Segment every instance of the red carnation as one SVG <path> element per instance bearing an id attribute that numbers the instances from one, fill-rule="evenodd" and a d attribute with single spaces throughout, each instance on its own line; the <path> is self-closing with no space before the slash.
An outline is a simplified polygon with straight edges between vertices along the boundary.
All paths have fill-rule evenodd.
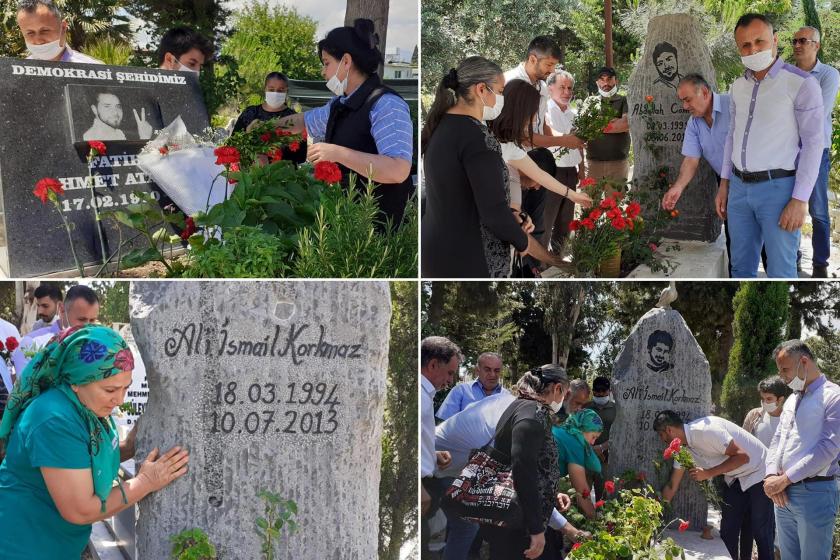
<path id="1" fill-rule="evenodd" d="M 580 228 L 581 224 L 580 221 L 576 220 L 572 220 L 569 225 L 569 231 L 576 231 Z"/>
<path id="2" fill-rule="evenodd" d="M 94 140 L 90 140 L 92 141 L 88 141 L 89 146 L 92 153 L 91 155 L 101 156 L 106 154 L 106 147 L 104 143 L 100 141 Z"/>
<path id="3" fill-rule="evenodd" d="M 599 500 L 595 502 L 595 507 L 597 508 L 602 507 L 605 503 L 605 501 L 603 500 Z"/>
<path id="4" fill-rule="evenodd" d="M 638 216 L 641 211 L 641 206 L 637 201 L 633 201 L 626 208 L 625 212 L 628 218 L 633 219 Z"/>
<path id="5" fill-rule="evenodd" d="M 669 460 L 672 458 L 674 451 L 673 449 L 669 447 L 664 451 L 663 456 L 664 459 Z"/>
<path id="6" fill-rule="evenodd" d="M 689 522 L 681 519 L 680 523 L 678 528 L 679 532 L 683 532 L 687 530 L 689 527 Z"/>
<path id="7" fill-rule="evenodd" d="M 616 203 L 615 199 L 611 197 L 608 197 L 601 201 L 600 207 L 605 210 L 608 210 L 616 207 Z"/>
<path id="8" fill-rule="evenodd" d="M 606 481 L 604 485 L 604 487 L 605 491 L 609 494 L 611 494 L 615 492 L 615 485 L 613 481 Z"/>
<path id="9" fill-rule="evenodd" d="M 283 156 L 282 151 L 279 147 L 272 147 L 266 154 L 269 158 L 272 164 L 282 160 Z"/>
<path id="10" fill-rule="evenodd" d="M 340 168 L 334 162 L 324 161 L 320 161 L 315 164 L 314 173 L 314 179 L 325 182 L 325 183 L 332 184 L 340 182 L 342 177 Z"/>
<path id="11" fill-rule="evenodd" d="M 306 141 L 308 139 L 308 135 L 306 129 L 304 129 L 302 133 L 302 140 Z"/>
<path id="12" fill-rule="evenodd" d="M 612 123 L 609 123 L 604 127 L 602 131 L 605 133 L 607 133 L 611 131 L 612 129 Z"/>
<path id="13" fill-rule="evenodd" d="M 240 171 L 240 167 L 239 163 L 232 163 L 228 169 L 232 172 L 238 172 Z M 237 180 L 231 177 L 228 177 L 228 183 L 234 185 L 238 182 Z"/>
<path id="14" fill-rule="evenodd" d="M 186 217 L 186 225 L 185 229 L 181 232 L 180 236 L 182 240 L 188 240 L 190 236 L 194 234 L 197 230 L 193 217 Z"/>
<path id="15" fill-rule="evenodd" d="M 621 217 L 621 211 L 619 208 L 615 207 L 606 212 L 607 218 L 611 220 Z"/>
<path id="16" fill-rule="evenodd" d="M 602 214 L 602 210 L 599 208 L 595 208 L 590 212 L 589 217 L 593 220 L 597 220 Z"/>
<path id="17" fill-rule="evenodd" d="M 649 243 L 648 247 L 652 252 L 656 252 L 658 250 L 658 246 L 657 245 L 653 243 Z"/>
<path id="18" fill-rule="evenodd" d="M 669 446 L 674 452 L 678 452 L 681 448 L 681 442 L 679 438 L 675 438 L 670 442 Z"/>
<path id="19" fill-rule="evenodd" d="M 572 550 L 576 550 L 581 547 L 581 543 L 574 543 L 571 549 Z"/>
<path id="20" fill-rule="evenodd" d="M 654 99 L 654 97 L 650 95 L 649 95 L 645 97 L 646 102 L 648 103 L 652 103 Z"/>
<path id="21" fill-rule="evenodd" d="M 678 217 L 680 213 L 679 211 L 675 209 L 676 210 L 671 211 L 670 215 L 673 219 L 674 218 Z"/>
<path id="22" fill-rule="evenodd" d="M 3 344 L 1 340 L 0 343 L 0 352 L 4 351 L 5 349 L 4 345 Z"/>
<path id="23" fill-rule="evenodd" d="M 297 141 L 295 141 L 290 144 L 289 145 L 289 150 L 292 152 L 297 152 L 300 148 L 300 143 Z"/>
<path id="24" fill-rule="evenodd" d="M 240 162 L 240 154 L 237 148 L 232 146 L 222 146 L 214 149 L 214 155 L 217 155 L 216 165 L 227 165 Z"/>
<path id="25" fill-rule="evenodd" d="M 642 472 L 637 473 L 637 480 L 640 481 L 645 481 L 646 479 L 646 474 L 644 471 L 640 471 Z"/>
<path id="26" fill-rule="evenodd" d="M 36 197 L 40 199 L 45 204 L 49 196 L 50 191 L 54 192 L 56 195 L 60 195 L 64 194 L 63 186 L 61 182 L 53 178 L 43 178 L 36 183 L 36 187 L 33 191 Z"/>
<path id="27" fill-rule="evenodd" d="M 595 226 L 595 225 L 594 221 L 590 218 L 586 218 L 582 220 L 581 221 L 581 225 L 589 230 L 594 230 Z"/>
<path id="28" fill-rule="evenodd" d="M 260 136 L 260 140 L 265 143 L 271 142 L 272 138 L 272 137 L 270 133 L 265 133 Z"/>
<path id="29" fill-rule="evenodd" d="M 11 336 L 6 339 L 5 343 L 5 347 L 7 348 L 9 352 L 13 352 L 17 347 L 18 349 L 19 344 L 18 340 L 14 337 Z M 0 342 L 0 345 L 2 345 L 2 342 Z"/>
<path id="30" fill-rule="evenodd" d="M 582 188 L 586 188 L 592 186 L 596 184 L 596 180 L 592 177 L 588 177 L 583 179 L 580 183 L 580 187 Z"/>
<path id="31" fill-rule="evenodd" d="M 612 226 L 617 230 L 623 230 L 626 226 L 626 221 L 621 216 L 614 218 L 611 222 Z"/>
<path id="32" fill-rule="evenodd" d="M 161 146 L 163 147 L 159 148 L 159 151 L 162 156 L 164 156 L 168 155 L 169 151 L 168 147 L 166 146 Z"/>

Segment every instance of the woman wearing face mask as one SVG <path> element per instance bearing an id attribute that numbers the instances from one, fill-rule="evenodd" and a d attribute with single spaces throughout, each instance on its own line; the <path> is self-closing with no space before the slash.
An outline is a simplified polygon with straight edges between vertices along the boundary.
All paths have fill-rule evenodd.
<path id="1" fill-rule="evenodd" d="M 255 121 L 267 121 L 273 119 L 298 114 L 287 105 L 288 79 L 285 74 L 278 72 L 271 72 L 266 76 L 264 88 L 265 92 L 262 104 L 249 106 L 240 114 L 233 128 L 234 133 L 246 130 Z M 306 161 L 306 143 L 301 141 L 299 149 L 293 152 L 287 147 L 283 149 L 283 160 L 288 160 L 298 164 Z"/>
<path id="2" fill-rule="evenodd" d="M 518 177 L 523 174 L 547 189 L 569 199 L 573 202 L 587 208 L 593 204 L 588 194 L 572 190 L 541 169 L 528 154 L 526 150 L 531 149 L 533 141 L 533 123 L 539 110 L 540 94 L 532 85 L 517 79 L 507 83 L 504 88 L 505 103 L 499 116 L 492 121 L 491 130 L 501 144 L 503 158 L 508 167 L 511 180 L 511 207 L 521 202 L 522 196 Z"/>
<path id="3" fill-rule="evenodd" d="M 577 492 L 576 501 L 578 507 L 586 517 L 591 519 L 595 517 L 595 507 L 589 496 L 590 485 L 587 479 L 587 472 L 593 474 L 600 474 L 602 466 L 592 446 L 604 429 L 602 420 L 593 409 L 583 409 L 569 416 L 563 424 L 552 428 L 552 432 L 558 451 L 558 459 L 562 476 L 568 475 L 573 486 Z"/>
<path id="4" fill-rule="evenodd" d="M 376 70 L 383 59 L 379 46 L 379 38 L 370 19 L 356 19 L 353 26 L 334 28 L 318 44 L 318 52 L 322 62 L 322 75 L 327 81 L 327 86 L 336 96 L 325 106 L 281 119 L 277 123 L 297 134 L 306 130 L 311 141 L 306 159 L 313 164 L 323 161 L 336 162 L 342 170 L 342 186 L 349 188 L 351 177 L 355 176 L 355 188 L 364 192 L 369 178 L 373 180 L 380 211 L 379 218 L 381 225 L 389 218 L 394 225 L 402 221 L 406 203 L 415 189 L 411 177 L 414 126 L 407 104 L 395 91 L 384 85 Z"/>
<path id="5" fill-rule="evenodd" d="M 542 556 L 545 545 L 545 531 L 553 510 L 557 505 L 556 483 L 561 476 L 557 461 L 557 448 L 551 434 L 550 417 L 561 408 L 569 382 L 565 370 L 561 367 L 548 365 L 525 373 L 519 381 L 516 388 L 517 398 L 502 415 L 497 425 L 493 448 L 510 458 L 511 470 L 524 520 L 524 527 L 516 529 L 486 526 L 486 537 L 490 544 L 490 560 L 507 560 L 523 558 L 534 559 Z"/>
<path id="6" fill-rule="evenodd" d="M 3 560 L 78 560 L 89 539 L 93 523 L 112 516 L 129 507 L 152 492 L 159 490 L 186 473 L 188 453 L 177 446 L 160 457 L 156 448 L 149 454 L 135 477 L 125 482 L 117 481 L 119 462 L 134 455 L 134 450 L 120 445 L 111 413 L 123 400 L 132 378 L 133 357 L 124 340 L 111 328 L 90 325 L 64 330 L 32 359 L 17 381 L 0 424 L 0 437 L 6 445 L 6 457 L 0 468 L 0 549 Z"/>
<path id="7" fill-rule="evenodd" d="M 511 272 L 511 246 L 518 251 L 528 253 L 545 262 L 551 262 L 552 258 L 539 242 L 527 233 L 534 229 L 529 217 L 511 210 L 508 167 L 503 162 L 501 144 L 489 131 L 485 122 L 496 118 L 502 113 L 504 77 L 498 65 L 481 57 L 465 58 L 443 78 L 427 116 L 421 139 L 424 160 L 425 202 L 422 224 L 422 271 L 424 277 L 476 278 L 481 277 L 508 277 Z"/>

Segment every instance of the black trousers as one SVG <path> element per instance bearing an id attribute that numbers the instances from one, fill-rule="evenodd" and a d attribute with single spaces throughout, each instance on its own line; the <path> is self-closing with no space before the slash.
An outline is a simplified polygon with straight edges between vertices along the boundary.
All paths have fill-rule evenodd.
<path id="1" fill-rule="evenodd" d="M 753 484 L 746 492 L 741 489 L 740 482 L 736 480 L 732 485 L 726 488 L 722 496 L 722 514 L 720 532 L 721 537 L 732 559 L 739 559 L 739 545 L 742 527 L 745 517 L 749 517 L 750 529 L 758 551 L 758 560 L 773 560 L 774 524 L 774 513 L 772 501 L 765 494 L 761 483 Z"/>
<path id="2" fill-rule="evenodd" d="M 440 501 L 444 494 L 448 486 L 443 484 L 442 479 L 431 477 L 421 478 L 421 483 L 423 487 L 429 494 L 431 498 L 431 503 L 430 508 L 426 515 L 421 515 L 420 534 L 421 532 L 421 559 L 426 559 L 431 557 L 428 548 L 430 537 L 430 530 L 428 522 L 436 513 L 440 506 Z"/>

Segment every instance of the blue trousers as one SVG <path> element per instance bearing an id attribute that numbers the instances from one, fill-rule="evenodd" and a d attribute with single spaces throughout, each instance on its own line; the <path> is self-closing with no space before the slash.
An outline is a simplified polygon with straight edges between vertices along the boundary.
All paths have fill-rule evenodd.
<path id="1" fill-rule="evenodd" d="M 728 224 L 731 231 L 732 278 L 753 278 L 757 276 L 758 266 L 763 243 L 767 254 L 767 276 L 777 278 L 798 278 L 796 261 L 801 231 L 789 232 L 782 229 L 778 224 L 782 211 L 791 199 L 795 177 L 789 177 L 756 183 L 745 183 L 733 174 L 730 180 L 727 206 Z"/>
<path id="2" fill-rule="evenodd" d="M 840 492 L 836 481 L 819 481 L 815 482 L 804 482 L 789 486 L 786 491 L 789 504 L 784 508 L 775 507 L 775 514 L 781 557 L 785 560 L 831 560 L 832 539 L 835 520 L 840 504 Z"/>
<path id="3" fill-rule="evenodd" d="M 828 184 L 830 165 L 830 156 L 828 148 L 823 151 L 818 178 L 809 200 L 809 212 L 812 219 L 813 229 L 812 243 L 813 251 L 813 266 L 827 266 L 830 253 L 830 236 L 831 230 L 828 200 Z"/>

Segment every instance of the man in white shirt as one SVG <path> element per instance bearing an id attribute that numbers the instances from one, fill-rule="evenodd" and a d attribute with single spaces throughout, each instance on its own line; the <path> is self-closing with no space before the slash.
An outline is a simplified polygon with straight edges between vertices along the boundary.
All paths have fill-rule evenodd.
<path id="1" fill-rule="evenodd" d="M 568 72 L 563 70 L 551 74 L 546 82 L 550 97 L 547 106 L 546 121 L 552 133 L 559 136 L 571 134 L 576 112 L 570 105 L 575 83 L 574 77 Z M 560 249 L 569 232 L 568 227 L 574 216 L 574 202 L 553 192 L 547 192 L 544 213 L 544 234 L 541 241 L 544 246 L 549 248 L 549 243 L 556 250 Z M 582 149 L 565 149 L 566 153 L 558 158 L 557 155 L 561 148 L 556 147 L 551 150 L 555 153 L 557 165 L 555 176 L 558 181 L 572 189 L 576 190 L 577 183 L 585 177 Z"/>
<path id="2" fill-rule="evenodd" d="M 59 316 L 58 309 L 61 303 L 63 296 L 61 289 L 57 285 L 44 283 L 35 288 L 33 295 L 36 303 L 36 309 L 37 319 L 30 330 L 35 331 L 41 329 L 59 321 Z"/>
<path id="3" fill-rule="evenodd" d="M 441 420 L 446 420 L 455 414 L 462 411 L 471 404 L 487 397 L 499 394 L 509 394 L 508 390 L 503 387 L 500 382 L 503 368 L 503 362 L 501 356 L 493 352 L 484 352 L 478 358 L 475 373 L 475 381 L 460 383 L 452 388 L 438 409 L 436 416 Z"/>
<path id="4" fill-rule="evenodd" d="M 73 50 L 67 43 L 67 36 L 68 24 L 59 9 L 52 0 L 23 0 L 18 3 L 17 22 L 30 54 L 29 59 L 65 62 L 95 64 L 103 64 L 103 62 Z"/>
<path id="5" fill-rule="evenodd" d="M 449 453 L 444 451 L 436 453 L 435 445 L 434 395 L 438 391 L 451 384 L 456 376 L 461 360 L 461 355 L 459 347 L 445 337 L 431 336 L 421 340 L 421 392 L 420 396 L 421 422 L 421 554 L 426 554 L 429 538 L 428 519 L 436 510 L 441 490 L 433 478 L 435 468 L 447 468 L 452 459 Z"/>
<path id="6" fill-rule="evenodd" d="M 761 402 L 761 406 L 748 411 L 742 427 L 760 440 L 769 449 L 773 437 L 779 424 L 784 404 L 792 392 L 781 378 L 777 376 L 771 376 L 759 382 L 758 389 Z"/>
<path id="7" fill-rule="evenodd" d="M 801 340 L 789 340 L 779 345 L 773 352 L 779 375 L 795 393 L 784 404 L 779 426 L 770 445 L 763 489 L 775 505 L 776 524 L 781 555 L 786 560 L 831 560 L 835 519 L 840 508 L 840 491 L 837 484 L 837 477 L 840 472 L 840 387 L 826 379 L 819 369 L 810 348 Z"/>
<path id="8" fill-rule="evenodd" d="M 758 560 L 773 560 L 773 508 L 762 487 L 767 449 L 758 439 L 730 421 L 714 416 L 703 417 L 687 423 L 674 411 L 666 410 L 658 413 L 652 426 L 666 446 L 676 438 L 686 447 L 697 466 L 689 471 L 689 476 L 698 483 L 722 474 L 727 487 L 722 496 L 720 536 L 732 558 L 739 558 L 739 539 L 743 520 L 749 516 L 753 537 L 757 544 Z M 677 490 L 683 474 L 684 468 L 675 461 L 671 482 L 662 491 L 663 500 L 670 501 Z"/>

